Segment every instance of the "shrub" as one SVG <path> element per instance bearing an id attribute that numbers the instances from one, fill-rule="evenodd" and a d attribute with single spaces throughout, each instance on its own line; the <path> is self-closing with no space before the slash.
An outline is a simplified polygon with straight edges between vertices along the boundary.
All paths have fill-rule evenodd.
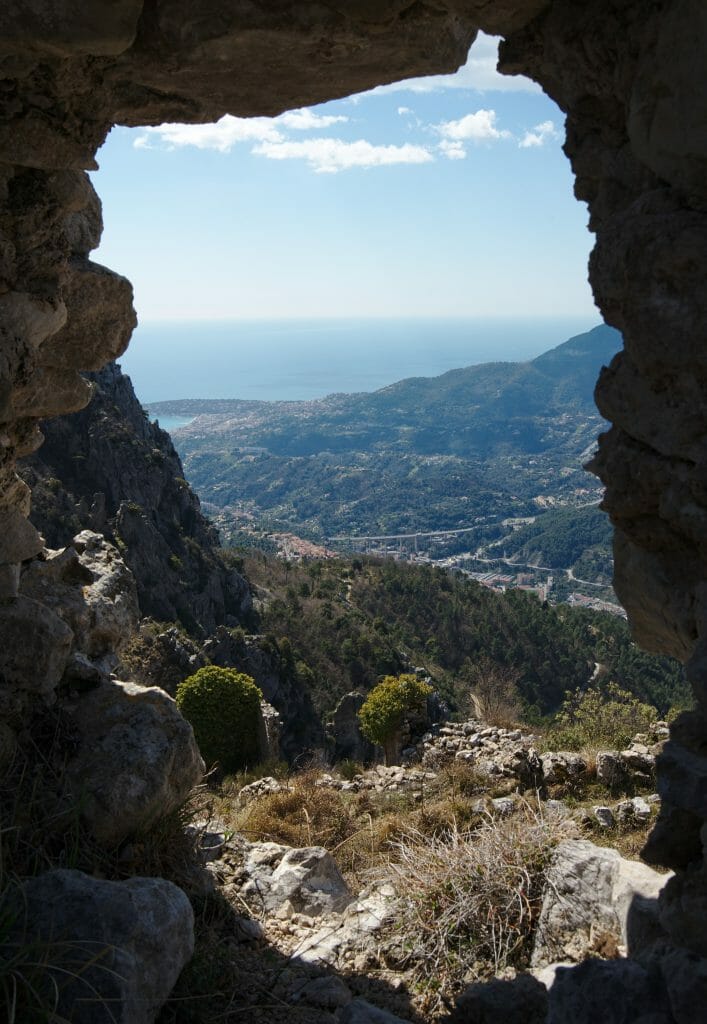
<path id="1" fill-rule="evenodd" d="M 177 688 L 176 699 L 179 709 L 192 726 L 198 746 L 208 766 L 217 762 L 222 772 L 234 772 L 256 763 L 259 757 L 260 711 L 261 692 L 251 677 L 231 669 L 207 665 L 186 679 Z"/>
<path id="2" fill-rule="evenodd" d="M 499 973 L 509 967 L 526 968 L 542 903 L 546 870 L 554 844 L 563 836 L 564 826 L 542 821 L 530 809 L 507 820 L 489 820 L 471 832 L 452 831 L 432 838 L 414 830 L 393 844 L 394 857 L 389 866 L 398 898 L 393 935 L 389 936 L 388 948 L 398 962 L 411 971 L 422 992 L 426 1011 L 437 1012 L 471 979 Z"/>
<path id="3" fill-rule="evenodd" d="M 384 746 L 386 753 L 386 761 L 390 759 L 391 747 L 403 723 L 405 713 L 424 702 L 428 695 L 432 693 L 432 688 L 413 674 L 404 674 L 399 676 L 385 676 L 370 692 L 366 700 L 358 712 L 361 729 L 365 737 L 374 743 Z"/>
<path id="4" fill-rule="evenodd" d="M 343 841 L 355 833 L 357 827 L 351 803 L 338 791 L 317 785 L 317 772 L 306 771 L 292 778 L 288 787 L 253 800 L 235 816 L 238 831 L 246 835 L 249 840 L 278 842 L 299 847 L 317 845 L 333 850 Z"/>
<path id="5" fill-rule="evenodd" d="M 657 711 L 653 706 L 643 703 L 613 682 L 600 689 L 594 688 L 583 691 L 568 692 L 559 711 L 553 720 L 544 741 L 547 749 L 580 750 L 587 747 L 621 749 L 627 746 L 635 734 L 648 730 L 658 717 Z"/>
<path id="6" fill-rule="evenodd" d="M 472 715 L 492 725 L 505 726 L 514 724 L 519 720 L 521 713 L 521 700 L 518 685 L 521 675 L 518 669 L 495 661 L 487 655 L 481 654 L 474 663 L 467 661 L 463 668 L 463 675 L 471 684 L 469 703 Z"/>

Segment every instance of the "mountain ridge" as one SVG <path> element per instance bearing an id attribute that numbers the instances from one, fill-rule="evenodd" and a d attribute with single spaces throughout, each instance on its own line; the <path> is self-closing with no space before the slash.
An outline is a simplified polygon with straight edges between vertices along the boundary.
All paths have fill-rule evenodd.
<path id="1" fill-rule="evenodd" d="M 598 488 L 580 465 L 604 424 L 593 403 L 593 387 L 600 368 L 620 348 L 620 334 L 601 324 L 530 361 L 484 363 L 447 372 L 436 377 L 411 377 L 370 393 L 339 394 L 300 403 L 232 400 L 188 400 L 150 405 L 150 413 L 190 413 L 196 419 L 173 435 L 188 477 L 213 512 L 225 509 L 248 513 L 269 530 L 292 530 L 313 539 L 353 533 L 374 534 L 468 526 L 480 517 L 534 514 L 546 498 L 572 502 L 598 497 Z"/>

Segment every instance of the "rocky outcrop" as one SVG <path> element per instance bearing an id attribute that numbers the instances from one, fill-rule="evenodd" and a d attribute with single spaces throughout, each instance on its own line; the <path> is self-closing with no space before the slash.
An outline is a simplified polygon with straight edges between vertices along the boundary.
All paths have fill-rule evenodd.
<path id="1" fill-rule="evenodd" d="M 114 363 L 99 372 L 85 375 L 94 388 L 87 408 L 70 416 L 49 420 L 41 425 L 45 438 L 42 448 L 22 465 L 22 477 L 32 490 L 32 520 L 50 547 L 62 547 L 84 528 L 100 533 L 118 547 L 135 580 L 141 613 L 162 622 L 179 622 L 190 632 L 202 638 L 221 624 L 236 625 L 246 618 L 252 602 L 246 581 L 223 562 L 217 533 L 201 513 L 199 500 L 184 479 L 182 466 L 168 434 L 147 418 L 135 395 L 129 378 Z"/>
<path id="2" fill-rule="evenodd" d="M 266 702 L 274 707 L 280 718 L 277 746 L 283 757 L 290 762 L 324 748 L 324 730 L 305 683 L 298 677 L 295 665 L 268 637 L 244 635 L 240 632 L 221 627 L 203 644 L 204 655 L 214 664 L 224 667 L 232 667 L 252 677 L 262 692 Z"/>
<path id="3" fill-rule="evenodd" d="M 76 870 L 52 870 L 24 883 L 17 891 L 9 890 L 2 906 L 5 920 L 15 921 L 3 935 L 0 952 L 16 956 L 18 949 L 32 950 L 31 956 L 44 959 L 47 969 L 42 980 L 33 982 L 47 987 L 37 992 L 55 1012 L 51 1017 L 79 1024 L 150 1024 L 167 998 L 179 974 L 192 955 L 194 943 L 194 916 L 188 900 L 181 890 L 168 881 L 154 878 L 135 878 L 119 882 L 96 879 Z"/>
<path id="4" fill-rule="evenodd" d="M 145 832 L 161 818 L 183 806 L 192 789 L 202 780 L 204 768 L 191 727 L 179 713 L 173 700 L 162 690 L 107 679 L 95 688 L 65 700 L 62 705 L 75 732 L 75 753 L 67 763 L 65 778 L 68 790 L 94 836 L 104 844 L 116 845 L 133 833 Z"/>
<path id="5" fill-rule="evenodd" d="M 533 950 L 532 963 L 534 967 L 542 967 L 557 961 L 579 961 L 601 948 L 601 942 L 610 936 L 624 951 L 641 952 L 664 935 L 658 920 L 658 896 L 670 877 L 654 871 L 641 863 L 624 859 L 613 849 L 597 846 L 586 840 L 568 840 L 557 845 L 546 878 L 546 889 Z"/>
<path id="6" fill-rule="evenodd" d="M 107 670 L 114 668 L 117 654 L 137 627 L 139 616 L 136 587 L 133 575 L 114 546 L 106 541 L 102 535 L 86 530 L 74 537 L 69 546 L 59 551 L 46 551 L 43 558 L 29 564 L 21 579 L 21 593 L 53 609 L 72 631 L 74 648 Z"/>
<path id="7" fill-rule="evenodd" d="M 327 737 L 334 762 L 347 759 L 365 764 L 372 762 L 375 752 L 375 746 L 363 736 L 359 725 L 358 712 L 366 700 L 365 696 L 358 692 L 351 692 L 344 695 L 338 702 L 327 723 Z"/>
<path id="8" fill-rule="evenodd" d="M 310 847 L 295 849 L 269 842 L 247 845 L 244 856 L 244 869 L 247 879 L 242 888 L 243 896 L 260 905 L 259 909 L 267 913 L 277 913 L 281 916 L 290 916 L 297 912 L 313 918 L 342 911 L 353 899 L 335 861 L 327 851 L 320 847 Z"/>
<path id="9" fill-rule="evenodd" d="M 638 965 L 579 968 L 562 982 L 591 994 L 579 1019 L 627 1019 L 632 1006 L 652 1005 L 660 1018 L 687 1021 L 691 1002 L 680 995 L 674 979 L 704 977 L 704 929 L 690 913 L 704 896 L 705 780 L 707 773 L 707 500 L 704 484 L 707 391 L 705 266 L 707 262 L 707 134 L 705 126 L 707 15 L 702 0 L 617 3 L 613 0 L 458 0 L 204 5 L 179 0 L 5 5 L 0 15 L 0 55 L 3 85 L 0 113 L 0 593 L 0 637 L 37 624 L 40 662 L 49 691 L 65 657 L 67 632 L 28 598 L 18 597 L 19 565 L 42 551 L 42 539 L 27 523 L 29 491 L 14 475 L 15 461 L 38 448 L 38 421 L 84 407 L 91 390 L 78 371 L 97 370 L 123 351 L 135 321 L 128 281 L 87 259 L 101 235 L 100 205 L 83 169 L 95 166 L 94 154 L 112 123 L 145 124 L 168 120 L 205 121 L 224 114 L 270 114 L 411 75 L 450 70 L 461 63 L 478 27 L 503 35 L 501 70 L 530 74 L 567 112 L 567 152 L 597 240 L 589 268 L 596 301 L 608 323 L 622 330 L 625 348 L 602 374 L 597 389 L 598 408 L 612 424 L 591 466 L 607 485 L 605 505 L 615 525 L 615 587 L 644 646 L 685 660 L 698 708 L 678 721 L 657 767 L 662 817 L 647 850 L 652 859 L 679 870 L 660 905 L 674 948 L 664 953 L 664 965 L 695 957 L 690 971 L 662 972 L 671 982 L 669 1006 L 654 999 Z M 11 708 L 29 669 L 18 647 L 4 658 L 3 703 Z M 571 1019 L 580 1003 L 550 995 L 552 1021 Z M 130 509 L 118 529 L 130 530 Z"/>
<path id="10" fill-rule="evenodd" d="M 264 733 L 261 741 L 262 760 L 283 758 L 291 762 L 324 748 L 324 731 L 305 683 L 299 678 L 292 662 L 283 656 L 276 643 L 266 636 L 245 634 L 242 629 L 220 626 L 201 644 L 174 627 L 160 631 L 153 622 L 143 622 L 121 661 L 121 671 L 145 685 L 161 687 L 174 696 L 179 682 L 207 663 L 235 669 L 252 677 L 264 696 L 262 708 Z"/>

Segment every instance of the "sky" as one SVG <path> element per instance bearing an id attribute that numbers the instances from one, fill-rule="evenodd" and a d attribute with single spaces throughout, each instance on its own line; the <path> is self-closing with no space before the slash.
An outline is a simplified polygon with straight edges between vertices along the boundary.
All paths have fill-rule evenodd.
<path id="1" fill-rule="evenodd" d="M 140 129 L 114 128 L 98 156 L 100 170 L 91 174 L 103 203 L 105 227 L 102 243 L 93 258 L 131 278 L 140 321 L 347 317 L 598 317 L 586 278 L 587 259 L 592 243 L 585 206 L 573 199 L 570 167 L 561 149 L 564 133 L 562 112 L 528 79 L 502 77 L 495 72 L 497 40 L 481 36 L 457 75 L 410 80 L 345 99 L 268 118 L 224 118 L 214 125 L 169 125 Z"/>

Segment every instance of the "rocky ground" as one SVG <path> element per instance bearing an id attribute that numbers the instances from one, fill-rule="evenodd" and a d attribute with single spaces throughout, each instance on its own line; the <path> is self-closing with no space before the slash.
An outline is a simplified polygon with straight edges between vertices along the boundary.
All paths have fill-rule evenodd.
<path id="1" fill-rule="evenodd" d="M 223 969 L 234 985 L 231 1003 L 250 1020 L 387 1024 L 443 1018 L 480 1023 L 522 1010 L 521 1021 L 545 1021 L 548 1005 L 547 987 L 562 977 L 564 968 L 590 960 L 621 957 L 653 939 L 657 928 L 656 897 L 667 878 L 605 844 L 643 835 L 659 801 L 651 791 L 655 757 L 667 731 L 661 722 L 651 735 L 638 736 L 625 751 L 601 751 L 593 764 L 572 752 L 537 752 L 537 736 L 472 721 L 437 726 L 406 752 L 406 765 L 376 766 L 359 772 L 315 769 L 295 777 L 260 777 L 244 785 L 230 784 L 190 828 L 203 865 L 201 880 L 205 902 L 223 901 L 229 912 L 201 941 L 226 944 Z M 443 891 L 450 879 L 430 875 L 429 849 L 437 851 L 461 881 L 464 902 L 488 916 L 492 903 L 484 903 L 490 875 L 527 869 L 519 863 L 531 849 L 539 861 L 528 868 L 527 928 L 513 921 L 518 947 L 481 962 L 480 918 L 449 925 L 446 959 L 437 948 L 436 971 L 430 971 L 424 922 L 410 933 L 411 911 L 420 912 L 419 893 L 433 893 L 437 921 L 445 917 Z M 260 983 L 244 992 L 243 979 L 257 960 Z M 163 1012 L 164 1021 L 187 1020 L 171 1003 Z M 216 1020 L 215 1005 L 193 1020 Z M 196 983 L 188 970 L 181 983 L 185 992 Z M 472 864 L 478 883 L 459 869 Z M 469 959 L 462 967 L 454 950 L 467 952 Z M 522 850 L 518 859 L 508 855 L 509 847 Z M 479 984 L 497 975 L 496 987 Z M 331 820 L 346 818 L 332 833 Z M 474 925 L 476 938 L 463 934 Z M 497 886 L 487 897 L 498 900 Z"/>
<path id="2" fill-rule="evenodd" d="M 399 765 L 365 767 L 349 760 L 292 773 L 226 780 L 192 796 L 204 769 L 191 730 L 164 689 L 118 678 L 126 663 L 148 667 L 167 651 L 170 665 L 192 670 L 204 662 L 238 664 L 281 687 L 275 656 L 241 632 L 220 628 L 199 647 L 175 630 L 149 632 L 132 648 L 140 615 L 135 582 L 119 551 L 100 534 L 85 529 L 64 549 L 46 552 L 22 573 L 20 611 L 37 615 L 36 627 L 52 628 L 52 643 L 29 650 L 19 641 L 0 652 L 5 672 L 30 680 L 39 693 L 55 692 L 52 706 L 43 712 L 45 744 L 28 749 L 29 733 L 0 733 L 3 803 L 11 809 L 2 849 L 10 870 L 25 876 L 53 865 L 17 890 L 17 918 L 29 932 L 52 944 L 42 922 L 53 920 L 69 937 L 80 965 L 95 916 L 106 922 L 100 940 L 113 954 L 74 984 L 71 1021 L 93 1024 L 92 1010 L 84 1006 L 86 985 L 126 1008 L 131 1024 L 150 1021 L 186 965 L 160 1017 L 163 1024 L 215 1024 L 220 1020 L 369 1024 L 449 1018 L 482 1022 L 490 998 L 546 1019 L 548 979 L 560 999 L 565 965 L 625 956 L 660 934 L 654 902 L 665 877 L 609 847 L 635 850 L 656 814 L 655 762 L 668 733 L 662 722 L 624 748 L 587 754 L 543 750 L 541 738 L 518 728 L 502 728 L 474 719 L 405 729 Z M 278 713 L 264 701 L 265 754 L 277 753 Z M 346 737 L 357 723 L 353 693 L 338 722 Z M 60 918 L 43 913 L 49 894 L 56 894 Z M 41 762 L 43 792 L 32 781 Z M 14 897 L 9 886 L 4 895 L 14 917 Z M 23 943 L 13 924 L 10 943 Z"/>

